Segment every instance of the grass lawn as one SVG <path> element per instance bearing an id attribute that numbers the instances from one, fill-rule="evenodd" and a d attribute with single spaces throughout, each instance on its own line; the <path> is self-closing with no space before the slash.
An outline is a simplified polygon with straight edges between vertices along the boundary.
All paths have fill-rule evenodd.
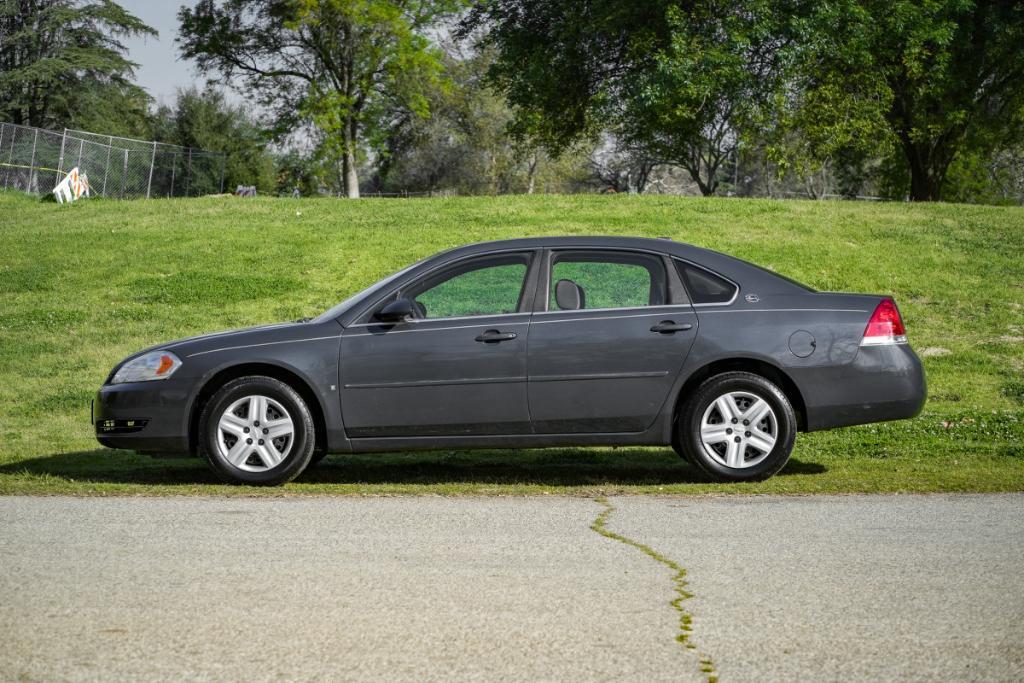
<path id="1" fill-rule="evenodd" d="M 214 198 L 125 202 L 88 201 L 62 207 L 16 194 L 0 193 L 0 493 L 67 494 L 538 494 L 967 491 L 1024 491 L 1024 209 L 994 207 L 614 196 L 557 196 L 349 201 Z M 333 456 L 284 488 L 268 490 L 217 485 L 200 460 L 161 460 L 98 448 L 88 421 L 88 402 L 114 363 L 143 346 L 198 333 L 314 315 L 387 274 L 436 251 L 469 242 L 523 235 L 602 234 L 665 236 L 724 251 L 781 272 L 818 289 L 894 294 L 928 373 L 930 400 L 918 419 L 799 436 L 790 466 L 768 482 L 742 485 L 707 484 L 667 449 L 565 449 Z"/>

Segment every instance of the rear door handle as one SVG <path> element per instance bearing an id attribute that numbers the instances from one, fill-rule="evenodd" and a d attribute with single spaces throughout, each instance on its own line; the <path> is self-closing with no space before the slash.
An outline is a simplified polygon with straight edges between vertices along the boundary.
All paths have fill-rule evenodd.
<path id="1" fill-rule="evenodd" d="M 679 331 L 684 331 L 689 330 L 694 326 L 689 323 L 676 323 L 671 320 L 665 320 L 654 325 L 649 329 L 653 332 L 670 334 Z"/>
<path id="2" fill-rule="evenodd" d="M 486 343 L 494 343 L 504 341 L 512 340 L 517 338 L 517 334 L 510 332 L 503 333 L 498 330 L 491 329 L 486 331 L 475 337 L 475 341 Z"/>

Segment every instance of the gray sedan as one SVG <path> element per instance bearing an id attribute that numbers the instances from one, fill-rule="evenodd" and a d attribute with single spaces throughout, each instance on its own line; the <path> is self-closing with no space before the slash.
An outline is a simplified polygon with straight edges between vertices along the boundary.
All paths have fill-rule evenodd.
<path id="1" fill-rule="evenodd" d="M 777 274 L 724 254 L 668 240 L 612 237 L 565 237 L 510 240 L 464 246 L 427 258 L 375 284 L 311 320 L 206 335 L 159 345 L 128 357 L 111 371 L 93 403 L 93 421 L 100 444 L 147 453 L 189 453 L 205 457 L 215 472 L 229 483 L 275 485 L 291 480 L 326 453 L 378 452 L 414 449 L 634 445 L 669 445 L 711 479 L 734 481 L 765 479 L 785 467 L 798 432 L 917 416 L 925 401 L 925 378 L 892 297 L 818 292 Z"/>

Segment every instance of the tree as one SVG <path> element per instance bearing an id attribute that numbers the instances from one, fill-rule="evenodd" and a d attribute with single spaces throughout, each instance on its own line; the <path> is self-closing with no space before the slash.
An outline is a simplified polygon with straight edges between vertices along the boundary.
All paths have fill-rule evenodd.
<path id="1" fill-rule="evenodd" d="M 605 135 L 601 142 L 590 154 L 589 162 L 591 171 L 600 189 L 604 191 L 625 192 L 643 194 L 653 171 L 661 164 L 657 159 L 648 155 L 645 151 L 632 148 L 611 136 Z"/>
<path id="2" fill-rule="evenodd" d="M 182 146 L 222 152 L 226 155 L 224 170 L 224 187 L 232 189 L 240 185 L 255 186 L 262 192 L 276 191 L 275 161 L 267 150 L 267 137 L 243 106 L 230 104 L 222 92 L 212 87 L 201 90 L 191 87 L 178 90 L 174 108 L 164 106 L 156 111 L 152 136 L 154 140 Z"/>
<path id="3" fill-rule="evenodd" d="M 184 7 L 179 11 L 181 56 L 195 59 L 202 72 L 219 74 L 225 80 L 239 79 L 240 89 L 277 113 L 277 132 L 292 131 L 307 122 L 315 128 L 322 153 L 340 158 L 342 183 L 348 197 L 359 196 L 357 157 L 367 142 L 377 136 L 386 122 L 402 111 L 425 117 L 429 111 L 424 91 L 442 78 L 440 54 L 424 33 L 464 5 L 462 0 L 226 0 L 219 5 L 212 0 L 201 0 L 195 8 Z"/>
<path id="4" fill-rule="evenodd" d="M 785 3 L 771 3 L 755 0 L 729 3 L 697 2 L 671 4 L 664 10 L 669 43 L 654 54 L 650 62 L 627 82 L 622 133 L 626 140 L 652 157 L 686 170 L 703 195 L 715 194 L 720 184 L 720 170 L 736 155 L 742 134 L 763 118 L 781 84 L 784 40 L 776 14 Z"/>
<path id="5" fill-rule="evenodd" d="M 505 131 L 512 116 L 503 98 L 486 87 L 483 76 L 489 63 L 487 52 L 468 57 L 460 56 L 456 47 L 451 44 L 443 59 L 448 78 L 443 87 L 436 87 L 426 94 L 431 114 L 429 119 L 409 114 L 395 118 L 377 149 L 379 164 L 379 188 L 385 191 L 454 189 L 466 193 L 494 194 L 507 190 L 516 166 L 516 150 Z"/>
<path id="6" fill-rule="evenodd" d="M 826 141 L 847 138 L 867 145 L 892 144 L 902 152 L 910 176 L 909 197 L 919 201 L 940 199 L 946 175 L 957 155 L 966 150 L 991 150 L 1011 141 L 1021 133 L 1024 97 L 1024 3 L 1001 0 L 846 0 L 812 4 L 800 28 L 794 86 L 801 95 L 795 100 L 799 116 L 810 116 L 801 130 Z"/>
<path id="7" fill-rule="evenodd" d="M 297 189 L 300 195 L 309 196 L 316 195 L 320 189 L 320 180 L 318 176 L 315 160 L 305 151 L 292 147 L 277 155 L 275 162 L 277 172 L 276 183 L 278 192 L 290 194 Z"/>
<path id="8" fill-rule="evenodd" d="M 156 31 L 111 0 L 0 0 L 0 118 L 19 124 L 53 128 L 98 124 L 108 116 L 123 125 L 105 126 L 103 132 L 116 133 L 128 132 L 144 119 L 148 97 L 142 89 L 131 82 L 137 64 L 127 60 L 123 37 L 139 35 L 157 36 Z"/>
<path id="9" fill-rule="evenodd" d="M 577 139 L 607 130 L 645 155 L 685 169 L 706 195 L 716 192 L 720 166 L 734 152 L 740 130 L 759 108 L 767 104 L 781 81 L 776 13 L 768 10 L 786 3 L 763 0 L 741 0 L 737 2 L 658 0 L 632 3 L 613 0 L 569 0 L 557 4 L 539 0 L 491 0 L 476 7 L 463 24 L 463 33 L 485 30 L 484 44 L 494 46 L 500 54 L 490 74 L 516 107 L 516 128 L 519 135 L 539 140 L 555 153 Z"/>
<path id="10" fill-rule="evenodd" d="M 573 191 L 582 186 L 585 172 L 581 159 L 571 153 L 553 160 L 535 146 L 523 144 L 507 135 L 512 113 L 505 99 L 487 84 L 486 73 L 494 55 L 489 49 L 466 54 L 455 44 L 445 43 L 444 67 L 448 77 L 443 87 L 435 88 L 428 94 L 430 119 L 408 116 L 396 119 L 377 149 L 378 169 L 376 188 L 385 191 L 415 190 L 420 191 L 452 190 L 472 194 L 503 194 L 515 192 Z"/>

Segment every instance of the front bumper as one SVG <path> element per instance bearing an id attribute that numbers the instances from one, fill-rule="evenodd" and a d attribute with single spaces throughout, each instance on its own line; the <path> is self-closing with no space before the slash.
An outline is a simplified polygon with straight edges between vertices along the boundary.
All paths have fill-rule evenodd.
<path id="1" fill-rule="evenodd" d="M 805 392 L 808 431 L 916 417 L 921 411 L 927 398 L 927 385 L 922 363 L 908 344 L 895 345 L 865 346 L 860 348 L 854 361 L 830 373 L 821 373 L 808 382 L 809 391 Z"/>
<path id="2" fill-rule="evenodd" d="M 185 453 L 189 452 L 188 427 L 190 400 L 189 384 L 173 378 L 167 380 L 109 385 L 104 385 L 97 393 L 92 405 L 92 419 L 97 439 L 102 446 L 151 453 Z"/>

